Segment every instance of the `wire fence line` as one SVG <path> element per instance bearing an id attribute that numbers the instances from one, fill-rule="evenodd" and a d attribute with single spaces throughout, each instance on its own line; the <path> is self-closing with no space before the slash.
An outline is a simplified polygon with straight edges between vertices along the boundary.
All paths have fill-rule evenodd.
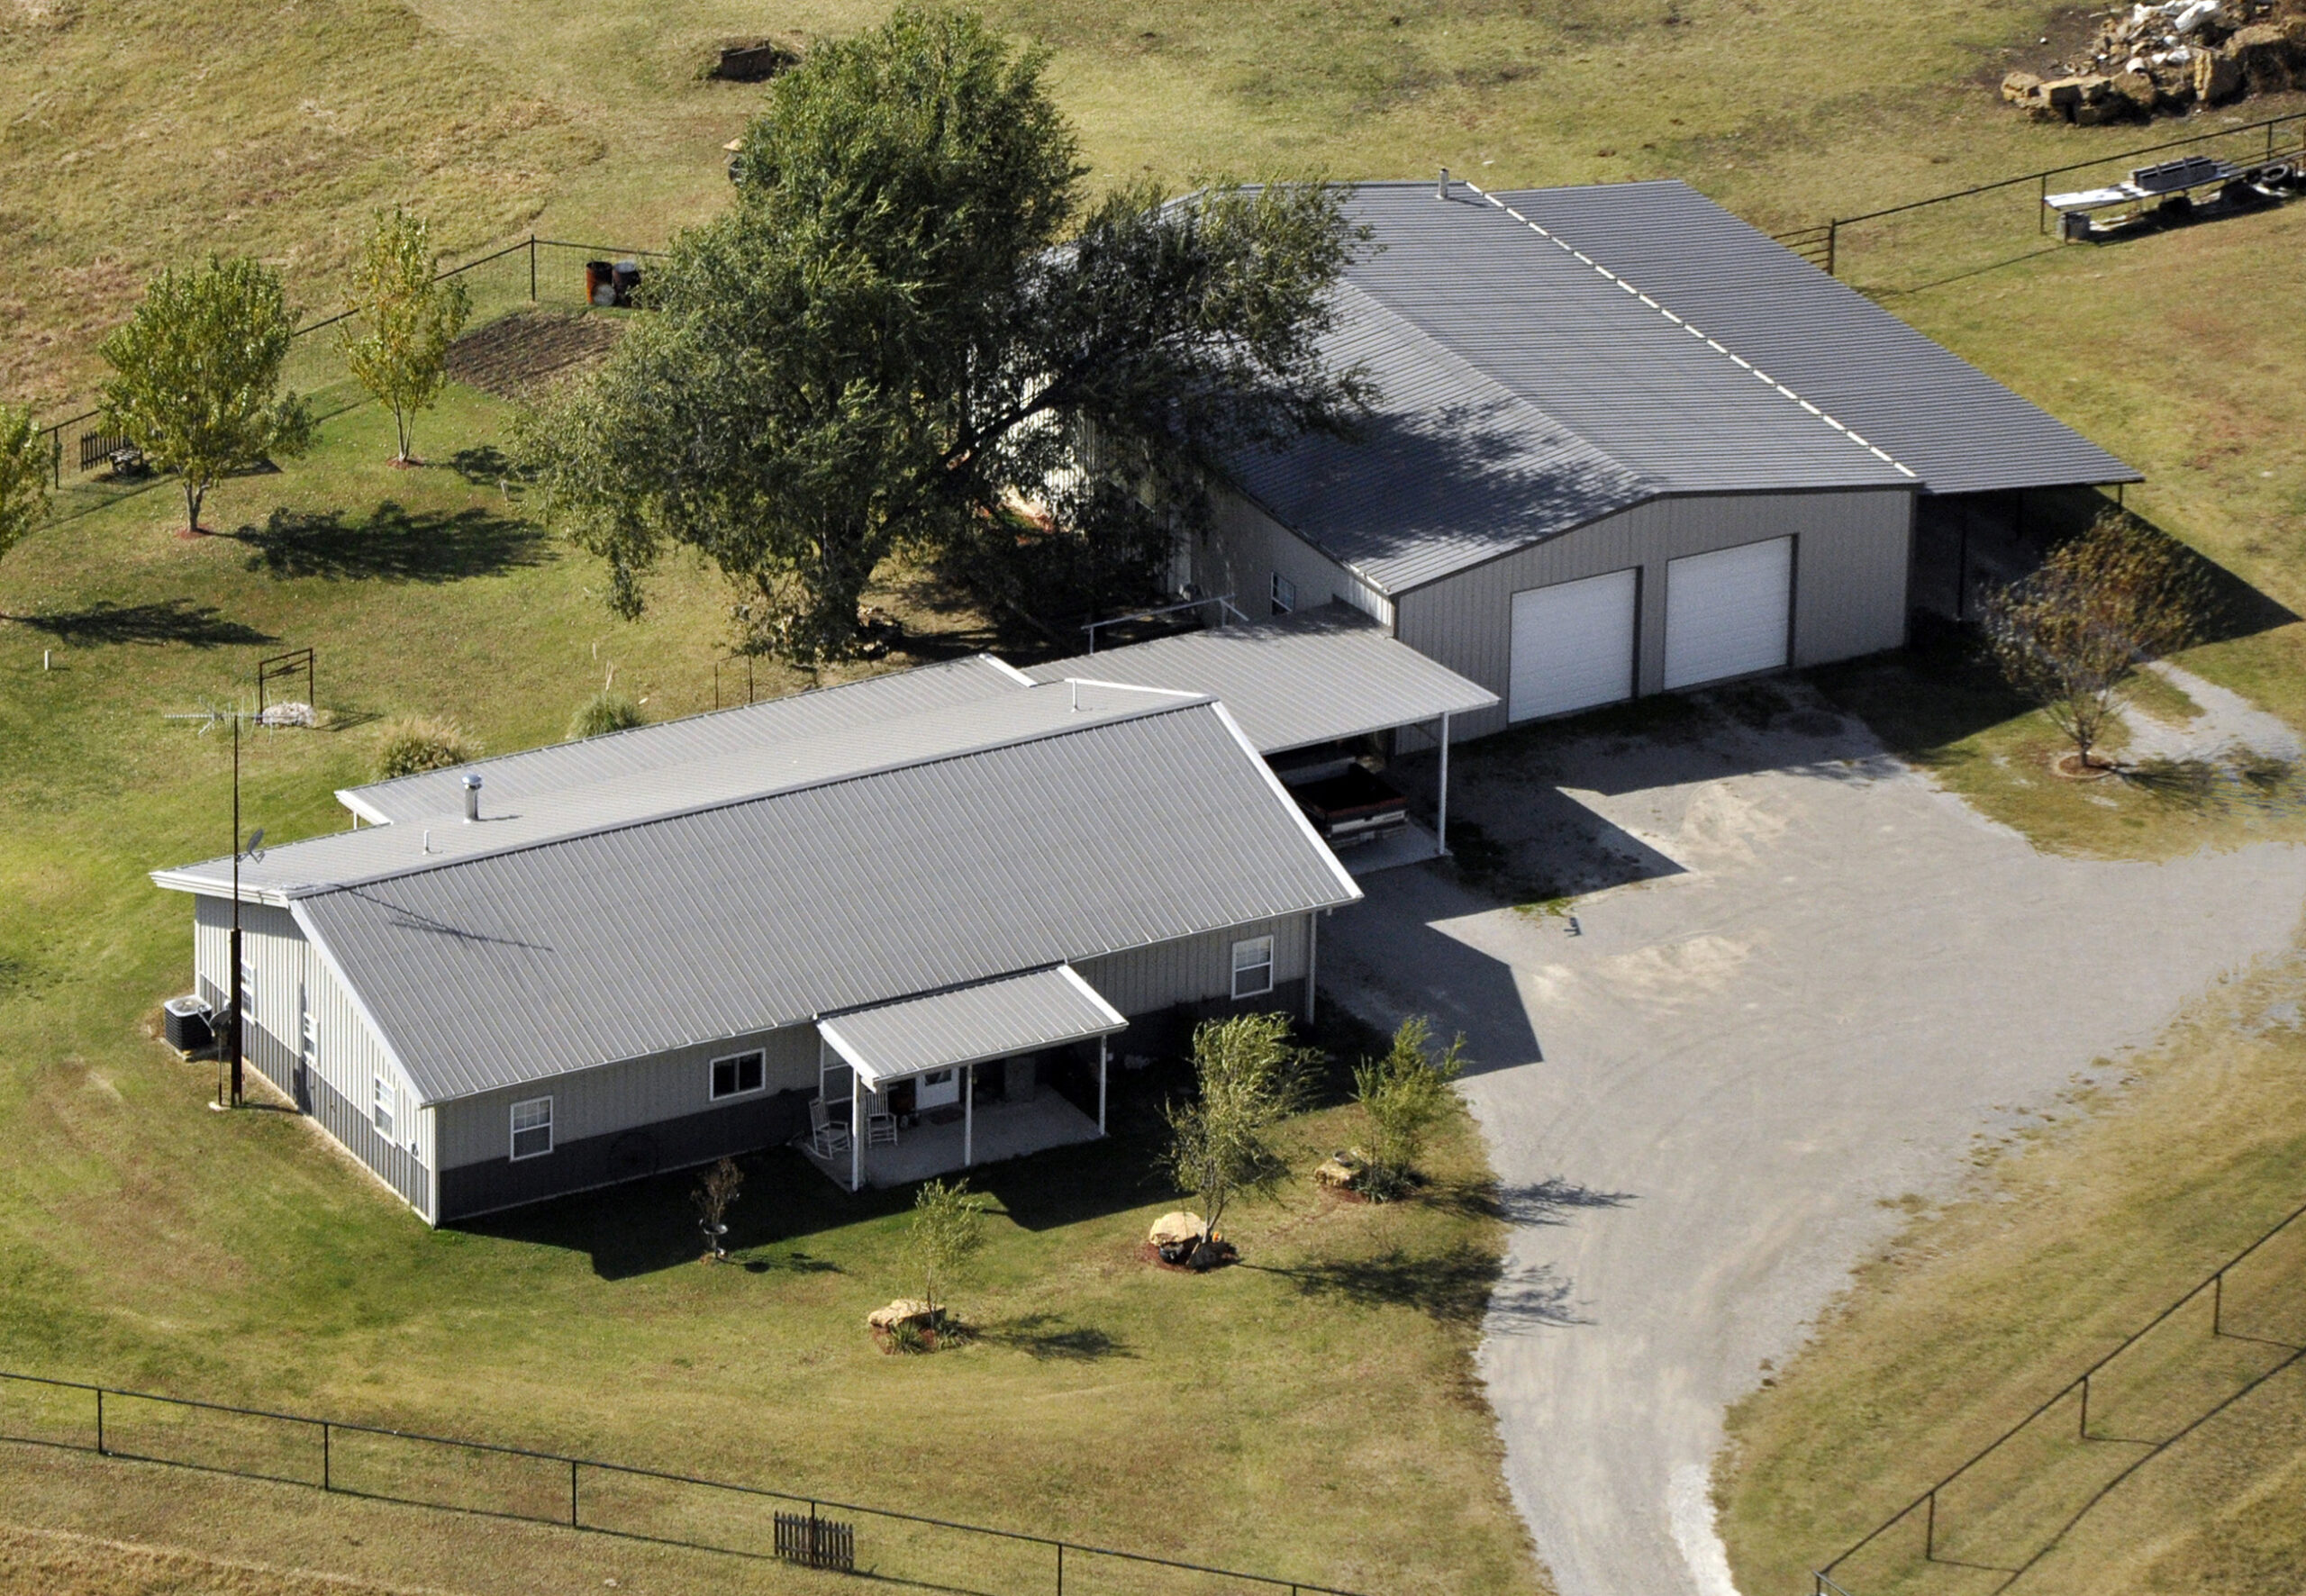
<path id="1" fill-rule="evenodd" d="M 476 323 L 495 319 L 520 304 L 589 304 L 584 292 L 567 292 L 581 278 L 544 272 L 576 257 L 640 260 L 667 258 L 663 250 L 544 238 L 531 234 L 466 261 L 434 271 L 432 281 L 438 282 L 480 273 L 498 277 L 475 296 Z M 80 446 L 68 457 L 67 437 L 102 420 L 100 408 L 90 408 L 38 429 L 47 438 L 51 464 L 51 485 L 61 489 L 68 473 L 85 477 L 113 463 L 115 451 L 134 442 L 123 437 L 89 433 L 79 438 Z M 315 346 L 295 342 L 360 315 L 360 309 L 350 308 L 300 325 L 292 333 L 291 366 L 309 388 L 325 388 L 343 380 L 347 374 L 334 369 L 325 345 L 317 360 L 309 353 Z M 525 297 L 519 293 L 525 266 Z"/>
<path id="2" fill-rule="evenodd" d="M 1920 1521 L 1918 1573 L 1934 1564 L 1960 1570 L 1966 1574 L 1988 1573 L 2004 1575 L 1993 1590 L 2004 1590 L 2049 1554 L 2096 1504 L 2138 1469 L 2283 1371 L 2306 1358 L 2306 1345 L 2226 1328 L 2228 1277 L 2306 1218 L 2304 1204 L 2272 1226 L 1987 1444 L 1812 1573 L 1813 1596 L 1855 1596 L 1855 1591 L 1834 1577 L 1862 1553 L 1880 1546 L 1893 1528 Z M 2138 1447 L 2136 1456 L 2095 1487 L 2031 1551 L 2003 1563 L 1983 1563 L 1975 1555 L 1956 1557 L 1941 1554 L 1940 1501 L 1958 1483 L 2069 1402 L 2074 1410 L 2073 1438 L 2076 1443 L 2102 1442 Z M 2164 1436 L 2152 1438 L 2093 1433 L 2091 1411 L 2093 1382 L 2107 1376 L 2117 1361 L 2206 1294 L 2210 1301 L 2209 1341 L 2226 1339 L 2264 1347 L 2284 1354 L 2267 1366 L 2238 1377 L 2236 1388 Z M 1880 1587 L 1909 1588 L 1895 1568 L 1884 1569 Z M 1909 1547 L 1902 1560 L 1911 1564 L 1916 1548 Z"/>
<path id="3" fill-rule="evenodd" d="M 2038 236 L 2047 229 L 2046 201 L 2051 179 L 2102 168 L 2124 168 L 2143 157 L 2209 144 L 2223 145 L 2229 159 L 2270 162 L 2286 157 L 2306 157 L 2306 113 L 2289 113 L 2220 127 L 2071 162 L 1773 234 L 1776 240 L 1835 277 L 1848 275 L 1849 231 L 1958 204 L 1970 216 L 2000 202 L 2025 200 L 2028 187 L 2034 191 L 2024 213 L 2013 212 L 2007 220 L 2016 222 L 2029 213 Z"/>
<path id="4" fill-rule="evenodd" d="M 1357 1596 L 1341 1588 L 853 1503 L 800 1492 L 562 1454 L 0 1370 L 0 1440 L 321 1490 L 334 1495 L 525 1522 L 690 1550 L 809 1566 L 985 1596 L 1015 1596 L 1040 1591 L 1121 1596 L 1214 1596 L 1218 1591 L 1289 1592 L 1289 1596 Z"/>

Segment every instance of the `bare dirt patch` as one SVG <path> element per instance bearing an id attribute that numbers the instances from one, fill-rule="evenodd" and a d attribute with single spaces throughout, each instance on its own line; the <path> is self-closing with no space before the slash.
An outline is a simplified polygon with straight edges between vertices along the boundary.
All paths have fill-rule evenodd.
<path id="1" fill-rule="evenodd" d="M 552 385 L 579 376 L 598 365 L 614 346 L 623 328 L 620 319 L 582 312 L 534 310 L 519 312 L 489 323 L 460 338 L 449 353 L 449 372 L 455 379 L 503 398 L 531 398 Z"/>

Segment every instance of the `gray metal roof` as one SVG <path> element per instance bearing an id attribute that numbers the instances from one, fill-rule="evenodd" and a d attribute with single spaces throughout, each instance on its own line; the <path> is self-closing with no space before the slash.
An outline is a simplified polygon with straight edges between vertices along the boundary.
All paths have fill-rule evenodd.
<path id="1" fill-rule="evenodd" d="M 1864 296 L 1809 264 L 1681 181 L 1502 192 L 1495 197 L 1576 248 L 1915 469 L 1930 493 L 1942 494 L 2140 480 L 2134 469 Z"/>
<path id="2" fill-rule="evenodd" d="M 821 1020 L 817 1028 L 825 1041 L 870 1084 L 1111 1034 L 1125 1029 L 1128 1021 L 1069 966 L 1058 966 Z"/>
<path id="3" fill-rule="evenodd" d="M 1135 713 L 1073 717 L 1041 734 L 729 803 L 458 860 L 296 899 L 296 916 L 350 982 L 425 1102 L 440 1101 L 1043 966 L 1351 902 L 1360 894 L 1221 706 L 1200 698 L 1165 698 Z M 1068 701 L 1071 688 L 1050 685 L 1020 696 Z"/>
<path id="4" fill-rule="evenodd" d="M 1032 667 L 1027 673 L 1043 683 L 1080 678 L 1190 691 L 1221 699 L 1260 754 L 1277 752 L 1493 707 L 1499 697 L 1394 639 L 1372 620 L 1342 604 L 1334 604 L 1261 622 L 1191 632 Z"/>
<path id="5" fill-rule="evenodd" d="M 1485 194 L 1460 182 L 1447 201 L 1422 182 L 1358 185 L 1347 211 L 1374 236 L 1340 287 L 1325 354 L 1339 366 L 1363 365 L 1380 390 L 1374 414 L 1350 442 L 1316 436 L 1232 462 L 1235 483 L 1282 521 L 1389 594 L 1399 594 L 1653 497 L 1673 494 L 1877 487 L 1944 491 L 2137 479 L 2129 467 L 1678 182 Z"/>
<path id="6" fill-rule="evenodd" d="M 675 766 L 624 772 L 586 785 L 537 793 L 509 806 L 494 789 L 484 788 L 483 819 L 469 824 L 458 814 L 331 833 L 276 847 L 240 867 L 242 895 L 281 901 L 602 830 L 1041 735 L 1162 705 L 1176 697 L 1129 687 L 1088 687 L 1063 692 L 1039 692 L 1021 675 L 1004 695 L 820 731 L 814 736 L 733 751 Z M 213 893 L 228 893 L 232 876 L 230 858 L 219 858 L 155 874 L 162 886 Z"/>
<path id="7" fill-rule="evenodd" d="M 1401 592 L 1657 495 L 1660 487 L 1496 380 L 1493 380 L 1348 281 L 1337 293 L 1338 321 L 1323 349 L 1333 364 L 1364 368 L 1378 386 L 1373 408 L 1349 440 L 1314 433 L 1281 450 L 1244 455 L 1231 467 L 1235 483 L 1275 516 L 1386 593 Z"/>
<path id="8" fill-rule="evenodd" d="M 364 819 L 383 824 L 460 816 L 463 776 L 468 770 L 483 775 L 485 804 L 500 812 L 521 806 L 540 793 L 684 766 L 731 754 L 750 752 L 835 730 L 1015 693 L 1026 684 L 1018 673 L 989 656 L 980 655 L 590 739 L 486 758 L 451 769 L 424 773 L 341 791 L 338 797 Z"/>

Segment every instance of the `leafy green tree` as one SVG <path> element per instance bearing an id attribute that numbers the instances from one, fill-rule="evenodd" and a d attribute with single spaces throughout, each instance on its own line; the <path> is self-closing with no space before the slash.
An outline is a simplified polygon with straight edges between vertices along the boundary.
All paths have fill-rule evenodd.
<path id="1" fill-rule="evenodd" d="M 1396 1029 L 1389 1052 L 1380 1058 L 1364 1060 L 1355 1070 L 1356 1096 L 1370 1124 L 1369 1166 L 1361 1186 L 1369 1195 L 1383 1200 L 1405 1190 L 1421 1156 L 1430 1129 L 1453 1106 L 1452 1084 L 1462 1071 L 1464 1038 L 1460 1036 L 1438 1054 L 1431 1048 L 1430 1020 L 1412 1015 Z"/>
<path id="2" fill-rule="evenodd" d="M 1304 1102 L 1309 1067 L 1318 1056 L 1314 1050 L 1292 1045 L 1292 1020 L 1285 1013 L 1265 1013 L 1203 1022 L 1192 1038 L 1198 1090 L 1194 1100 L 1164 1105 L 1171 1139 L 1161 1164 L 1181 1190 L 1194 1197 L 1212 1237 L 1231 1202 L 1240 1195 L 1271 1193 L 1287 1175 L 1287 1165 L 1274 1138 L 1278 1126 Z"/>
<path id="3" fill-rule="evenodd" d="M 2074 743 L 2077 763 L 2090 768 L 2096 747 L 2129 701 L 2129 688 L 2143 663 L 2186 646 L 2199 631 L 2209 608 L 2209 592 L 2200 567 L 2179 545 L 2123 510 L 2109 507 L 2085 531 L 2055 547 L 2038 570 L 1986 598 L 1980 613 L 1992 656 L 2013 688 L 2039 705 L 2053 723 Z"/>
<path id="4" fill-rule="evenodd" d="M 31 410 L 0 404 L 0 558 L 40 524 L 47 508 L 51 463 Z"/>
<path id="5" fill-rule="evenodd" d="M 101 388 L 104 424 L 133 440 L 155 467 L 179 475 L 186 498 L 188 530 L 198 533 L 201 504 L 214 482 L 270 458 L 300 455 L 314 434 L 310 410 L 296 395 L 277 391 L 295 323 L 278 273 L 250 258 L 211 258 L 204 268 L 183 273 L 168 268 L 152 280 L 131 322 L 114 331 L 99 348 L 114 374 Z"/>
<path id="6" fill-rule="evenodd" d="M 940 1292 L 961 1272 L 984 1245 L 985 1199 L 969 1192 L 966 1178 L 949 1185 L 942 1179 L 928 1182 L 919 1189 L 906 1238 L 905 1250 L 909 1263 L 921 1278 L 928 1323 L 933 1328 L 939 1320 Z"/>
<path id="7" fill-rule="evenodd" d="M 1076 139 L 1043 85 L 1044 55 L 1012 50 L 976 16 L 901 9 L 880 29 L 821 48 L 780 79 L 744 139 L 737 203 L 725 216 L 682 236 L 649 280 L 649 305 L 600 370 L 528 422 L 522 441 L 556 519 L 611 567 L 610 603 L 629 618 L 644 606 L 642 577 L 668 548 L 698 549 L 743 590 L 751 646 L 813 662 L 854 648 L 859 596 L 879 562 L 896 549 L 964 556 L 1017 542 L 1021 505 L 1036 506 L 1091 578 L 1128 594 L 1153 580 L 1176 536 L 1209 513 L 1203 481 L 1219 458 L 1312 427 L 1346 427 L 1366 398 L 1363 378 L 1327 368 L 1318 347 L 1331 318 L 1328 291 L 1357 240 L 1336 191 L 1317 183 L 1257 189 L 1221 184 L 1172 202 L 1139 185 L 1084 209 Z"/>
<path id="8" fill-rule="evenodd" d="M 394 413 L 398 449 L 395 464 L 412 464 L 412 424 L 415 414 L 431 406 L 447 379 L 447 355 L 469 318 L 469 298 L 460 280 L 435 280 L 436 256 L 428 222 L 397 209 L 379 213 L 353 274 L 350 308 L 365 331 L 356 336 L 349 322 L 342 340 L 347 361 L 357 381 Z"/>

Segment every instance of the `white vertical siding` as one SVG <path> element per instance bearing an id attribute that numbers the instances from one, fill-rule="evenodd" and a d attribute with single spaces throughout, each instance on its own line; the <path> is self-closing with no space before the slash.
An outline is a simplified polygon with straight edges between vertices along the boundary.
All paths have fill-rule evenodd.
<path id="1" fill-rule="evenodd" d="M 1504 696 L 1509 693 L 1512 595 L 1520 591 L 1633 567 L 1640 570 L 1636 683 L 1641 694 L 1663 691 L 1666 564 L 1673 558 L 1791 534 L 1795 540 L 1793 662 L 1804 666 L 1899 647 L 1903 640 L 1913 493 L 1904 488 L 1799 494 L 1681 497 L 1655 500 L 1401 596 L 1397 636 L 1420 651 Z M 1458 718 L 1452 730 L 1458 739 L 1496 731 L 1507 723 L 1505 705 Z"/>
<path id="2" fill-rule="evenodd" d="M 1394 619 L 1392 606 L 1382 594 L 1339 563 L 1269 517 L 1250 502 L 1221 487 L 1216 492 L 1212 528 L 1192 550 L 1193 580 L 1210 596 L 1231 594 L 1237 606 L 1252 621 L 1266 619 L 1270 613 L 1271 577 L 1277 572 L 1295 584 L 1298 610 L 1319 608 L 1337 599 L 1390 626 Z"/>

